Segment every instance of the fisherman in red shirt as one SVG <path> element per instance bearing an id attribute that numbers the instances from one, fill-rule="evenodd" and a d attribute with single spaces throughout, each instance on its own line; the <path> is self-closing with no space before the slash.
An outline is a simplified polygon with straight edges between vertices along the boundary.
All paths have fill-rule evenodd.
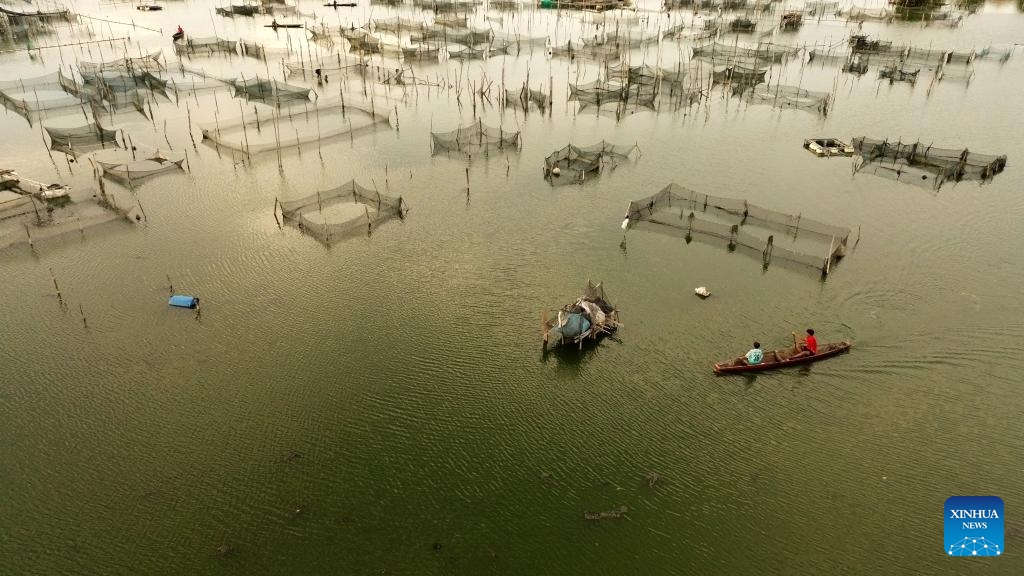
<path id="1" fill-rule="evenodd" d="M 818 350 L 817 343 L 814 330 L 809 327 L 806 331 L 807 336 L 803 342 L 797 342 L 797 336 L 795 332 L 792 333 L 794 341 L 794 346 L 795 354 L 790 358 L 797 358 L 801 357 L 812 356 L 816 354 Z"/>

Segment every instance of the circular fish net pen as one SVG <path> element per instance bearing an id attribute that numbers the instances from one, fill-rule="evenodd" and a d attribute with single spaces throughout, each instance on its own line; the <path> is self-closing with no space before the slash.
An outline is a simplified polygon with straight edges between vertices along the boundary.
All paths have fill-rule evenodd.
<path id="1" fill-rule="evenodd" d="M 521 146 L 521 137 L 519 131 L 506 131 L 499 127 L 495 128 L 483 124 L 480 119 L 475 123 L 449 132 L 431 133 L 432 154 L 447 153 L 455 152 L 469 155 L 488 154 L 493 151 L 504 151 L 510 149 L 518 150 Z"/>
<path id="2" fill-rule="evenodd" d="M 563 148 L 554 152 L 545 159 L 544 177 L 553 185 L 557 183 L 582 183 L 590 175 L 595 175 L 602 172 L 606 168 L 614 169 L 618 164 L 628 161 L 631 155 L 639 150 L 638 145 L 617 145 L 603 140 L 595 144 L 587 146 L 575 146 L 570 144 Z"/>
<path id="3" fill-rule="evenodd" d="M 694 240 L 727 247 L 731 251 L 739 252 L 761 259 L 764 269 L 776 262 L 798 268 L 819 270 L 824 277 L 845 254 L 851 230 L 797 215 L 788 214 L 753 205 L 742 199 L 728 198 L 699 193 L 673 183 L 653 195 L 633 201 L 629 204 L 623 225 L 624 229 L 644 229 L 683 237 L 687 244 Z M 783 237 L 775 240 L 780 233 Z"/>
<path id="4" fill-rule="evenodd" d="M 408 208 L 401 196 L 389 196 L 359 185 L 354 179 L 340 186 L 301 198 L 287 201 L 278 201 L 284 221 L 328 245 L 349 238 L 370 234 L 378 227 L 395 218 L 404 219 Z"/>

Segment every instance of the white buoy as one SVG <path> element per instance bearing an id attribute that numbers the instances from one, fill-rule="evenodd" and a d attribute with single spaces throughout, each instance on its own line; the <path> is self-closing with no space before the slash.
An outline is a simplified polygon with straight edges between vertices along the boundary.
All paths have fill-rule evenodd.
<path id="1" fill-rule="evenodd" d="M 627 230 L 630 222 L 629 218 L 625 218 L 627 219 L 624 219 L 621 225 L 622 230 Z"/>
<path id="2" fill-rule="evenodd" d="M 711 294 L 706 287 L 702 286 L 694 289 L 694 293 L 698 296 L 704 299 L 710 296 Z"/>
<path id="3" fill-rule="evenodd" d="M 560 176 L 561 172 L 560 168 L 556 166 L 551 170 L 551 174 L 556 177 Z"/>

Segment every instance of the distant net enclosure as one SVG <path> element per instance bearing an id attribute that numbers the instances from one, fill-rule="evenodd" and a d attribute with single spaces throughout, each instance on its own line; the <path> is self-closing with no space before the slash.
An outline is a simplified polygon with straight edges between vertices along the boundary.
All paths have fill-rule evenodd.
<path id="1" fill-rule="evenodd" d="M 214 54 L 229 54 L 236 53 L 237 41 L 233 40 L 223 39 L 215 36 L 213 37 L 187 37 L 184 41 L 176 42 L 174 45 L 175 53 L 179 55 L 194 56 L 210 56 Z"/>
<path id="2" fill-rule="evenodd" d="M 939 148 L 919 142 L 905 143 L 859 137 L 853 139 L 852 144 L 859 159 L 855 167 L 855 172 L 864 172 L 908 183 L 937 189 L 946 181 L 959 182 L 965 180 L 987 182 L 1006 168 L 1007 155 L 980 154 L 966 149 L 951 149 Z"/>
<path id="3" fill-rule="evenodd" d="M 774 262 L 779 262 L 817 269 L 824 275 L 845 255 L 850 229 L 831 225 L 798 215 L 786 214 L 751 204 L 744 200 L 702 194 L 673 183 L 667 186 L 657 193 L 630 203 L 623 224 L 624 228 L 644 229 L 680 236 L 688 242 L 694 239 L 727 247 L 731 251 L 738 251 L 761 259 L 764 267 Z M 780 233 L 784 235 L 785 244 L 774 236 Z"/>
<path id="4" fill-rule="evenodd" d="M 256 78 L 236 80 L 233 84 L 235 97 L 240 97 L 250 101 L 254 101 L 278 107 L 291 104 L 308 102 L 315 93 L 311 88 L 289 84 L 275 80 L 256 77 Z"/>
<path id="5" fill-rule="evenodd" d="M 58 71 L 37 77 L 0 81 L 0 102 L 8 109 L 32 121 L 33 117 L 46 113 L 73 112 L 82 106 L 85 96 L 78 94 L 75 82 Z M 71 87 L 75 92 L 69 93 L 66 87 Z"/>
<path id="6" fill-rule="evenodd" d="M 169 158 L 158 152 L 146 158 L 138 159 L 126 159 L 119 161 L 112 161 L 94 160 L 102 168 L 104 176 L 125 184 L 131 185 L 138 181 L 150 178 L 162 174 L 181 171 L 184 157 Z"/>
<path id="7" fill-rule="evenodd" d="M 395 218 L 404 218 L 408 208 L 401 196 L 388 196 L 360 185 L 354 179 L 338 187 L 318 192 L 299 199 L 278 202 L 285 221 L 326 244 L 361 235 L 367 235 L 386 222 Z"/>
<path id="8" fill-rule="evenodd" d="M 693 47 L 693 55 L 700 58 L 711 59 L 717 62 L 726 62 L 730 60 L 757 61 L 764 65 L 772 63 L 780 63 L 787 58 L 794 55 L 798 52 L 797 48 L 770 43 L 760 44 L 754 47 L 729 44 L 718 42 L 713 42 L 708 44 Z"/>
<path id="9" fill-rule="evenodd" d="M 809 91 L 798 87 L 777 85 L 773 86 L 762 85 L 756 87 L 748 92 L 746 98 L 752 104 L 758 104 L 769 105 L 775 108 L 792 108 L 827 115 L 831 98 L 829 93 Z"/>
<path id="10" fill-rule="evenodd" d="M 582 183 L 588 175 L 602 172 L 606 168 L 613 168 L 619 164 L 628 161 L 631 155 L 639 150 L 638 145 L 617 145 L 603 140 L 595 144 L 587 146 L 575 146 L 570 144 L 563 148 L 554 152 L 545 159 L 545 177 L 553 184 L 559 181 Z"/>
<path id="11" fill-rule="evenodd" d="M 151 72 L 155 73 L 165 69 L 160 61 L 162 54 L 161 49 L 144 56 L 121 58 L 106 62 L 95 63 L 91 62 L 78 62 L 79 73 L 84 77 L 97 75 L 106 72 L 121 72 L 130 73 Z"/>
<path id="12" fill-rule="evenodd" d="M 346 135 L 352 138 L 359 132 L 373 129 L 379 126 L 390 126 L 390 115 L 371 106 L 320 102 L 311 106 L 282 113 L 275 111 L 243 115 L 237 118 L 219 119 L 215 122 L 200 124 L 204 141 L 249 155 L 307 145 L 318 145 Z"/>
<path id="13" fill-rule="evenodd" d="M 517 90 L 505 89 L 505 106 L 511 108 L 517 108 L 525 111 L 529 111 L 532 105 L 543 113 L 550 108 L 550 95 L 541 90 L 532 89 L 525 83 Z"/>
<path id="14" fill-rule="evenodd" d="M 101 149 L 110 148 L 118 148 L 117 131 L 104 128 L 95 122 L 84 125 L 69 128 L 43 127 L 50 139 L 50 149 L 75 157 Z"/>
<path id="15" fill-rule="evenodd" d="M 507 131 L 499 127 L 491 127 L 483 124 L 481 120 L 477 122 L 448 132 L 431 132 L 432 154 L 456 152 L 469 155 L 486 154 L 493 152 L 512 150 L 518 150 L 521 146 L 521 137 L 519 131 Z"/>

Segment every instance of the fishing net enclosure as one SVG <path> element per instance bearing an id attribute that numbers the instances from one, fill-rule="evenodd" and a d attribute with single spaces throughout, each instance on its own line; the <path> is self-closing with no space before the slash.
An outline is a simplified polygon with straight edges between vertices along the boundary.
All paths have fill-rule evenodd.
<path id="1" fill-rule="evenodd" d="M 1006 165 L 1007 156 L 975 153 L 965 149 L 949 149 L 939 148 L 919 142 L 905 143 L 859 137 L 853 139 L 852 144 L 859 161 L 855 166 L 855 172 L 864 172 L 908 183 L 937 189 L 946 181 L 959 182 L 965 180 L 987 182 L 1003 171 Z"/>
<path id="2" fill-rule="evenodd" d="M 516 108 L 526 111 L 530 110 L 531 104 L 543 113 L 550 107 L 550 95 L 540 90 L 531 89 L 525 82 L 519 90 L 512 90 L 506 89 L 505 94 L 505 107 Z"/>
<path id="3" fill-rule="evenodd" d="M 258 11 L 260 7 L 253 5 L 232 5 L 225 7 L 216 7 L 215 10 L 216 14 L 229 17 L 238 16 L 254 16 Z"/>
<path id="4" fill-rule="evenodd" d="M 279 106 L 310 101 L 310 96 L 316 93 L 307 87 L 292 85 L 274 80 L 258 78 L 236 80 L 233 84 L 235 96 L 251 101 L 259 102 L 273 106 Z"/>
<path id="5" fill-rule="evenodd" d="M 162 51 L 158 50 L 146 56 L 131 58 L 122 58 L 111 61 L 98 63 L 88 62 L 79 62 L 78 69 L 83 78 L 97 75 L 107 72 L 140 73 L 138 72 L 159 72 L 165 68 L 161 63 Z"/>
<path id="6" fill-rule="evenodd" d="M 495 128 L 483 124 L 480 119 L 476 123 L 448 132 L 431 132 L 432 154 L 457 152 L 468 155 L 487 154 L 491 152 L 512 149 L 518 150 L 521 145 L 520 131 L 506 131 L 499 127 Z"/>
<path id="7" fill-rule="evenodd" d="M 795 215 L 786 214 L 751 204 L 744 200 L 702 194 L 673 183 L 667 186 L 657 193 L 630 203 L 622 227 L 645 229 L 682 236 L 688 243 L 694 239 L 725 246 L 731 251 L 739 251 L 761 259 L 764 267 L 775 261 L 816 269 L 826 275 L 844 255 L 851 230 Z M 775 236 L 781 232 L 789 241 L 789 246 L 778 245 Z"/>
<path id="8" fill-rule="evenodd" d="M 204 141 L 235 151 L 250 155 L 271 151 L 317 144 L 345 135 L 353 138 L 356 133 L 382 126 L 390 126 L 390 115 L 373 107 L 334 102 L 329 104 L 319 103 L 307 109 L 294 109 L 286 113 L 270 112 L 245 115 L 232 119 L 220 119 L 216 122 L 200 124 Z"/>
<path id="9" fill-rule="evenodd" d="M 772 86 L 763 85 L 754 88 L 748 92 L 746 97 L 749 103 L 769 105 L 776 108 L 792 108 L 827 115 L 831 94 L 823 92 L 815 92 L 792 86 L 784 86 L 780 85 Z"/>
<path id="10" fill-rule="evenodd" d="M 236 52 L 237 41 L 224 39 L 215 36 L 213 37 L 187 37 L 184 42 L 178 42 L 174 44 L 175 53 L 180 55 L 183 54 L 189 56 L 208 56 L 219 53 L 225 53 L 230 54 Z"/>
<path id="11" fill-rule="evenodd" d="M 397 218 L 404 219 L 408 208 L 401 196 L 396 197 L 381 194 L 375 190 L 361 186 L 354 179 L 342 185 L 294 200 L 278 202 L 285 221 L 328 245 L 352 237 L 370 234 L 378 227 L 390 220 Z"/>
<path id="12" fill-rule="evenodd" d="M 74 157 L 101 149 L 110 148 L 118 148 L 117 137 L 117 131 L 104 128 L 97 123 L 93 122 L 85 125 L 69 128 L 57 128 L 43 126 L 50 139 L 50 149 L 61 152 Z"/>
<path id="13" fill-rule="evenodd" d="M 587 146 L 580 146 L 568 145 L 545 158 L 545 177 L 553 184 L 558 180 L 563 180 L 572 183 L 582 183 L 588 174 L 599 173 L 606 168 L 614 169 L 618 164 L 628 161 L 631 155 L 638 150 L 638 145 L 617 145 L 603 140 L 595 144 Z"/>
<path id="14" fill-rule="evenodd" d="M 104 176 L 122 183 L 130 184 L 165 173 L 181 171 L 184 157 L 171 159 L 157 152 L 147 158 L 118 161 L 109 161 L 95 160 L 96 164 L 102 168 Z"/>
<path id="15" fill-rule="evenodd" d="M 64 76 L 62 72 L 58 71 L 45 75 L 31 78 L 0 81 L 0 102 L 7 108 L 30 120 L 33 115 L 46 111 L 57 111 L 61 109 L 68 111 L 73 111 L 81 106 L 84 99 L 74 93 L 70 93 L 64 88 L 76 86 L 73 81 Z"/>
<path id="16" fill-rule="evenodd" d="M 714 42 L 701 46 L 693 47 L 693 53 L 695 57 L 727 62 L 732 60 L 753 61 L 758 61 L 763 64 L 772 63 L 780 63 L 785 59 L 797 53 L 797 48 L 770 43 L 760 44 L 754 47 L 727 44 L 719 42 Z"/>
<path id="17" fill-rule="evenodd" d="M 712 74 L 714 84 L 727 84 L 740 89 L 750 88 L 759 84 L 764 83 L 767 72 L 767 68 L 752 68 L 737 64 L 715 69 Z"/>

